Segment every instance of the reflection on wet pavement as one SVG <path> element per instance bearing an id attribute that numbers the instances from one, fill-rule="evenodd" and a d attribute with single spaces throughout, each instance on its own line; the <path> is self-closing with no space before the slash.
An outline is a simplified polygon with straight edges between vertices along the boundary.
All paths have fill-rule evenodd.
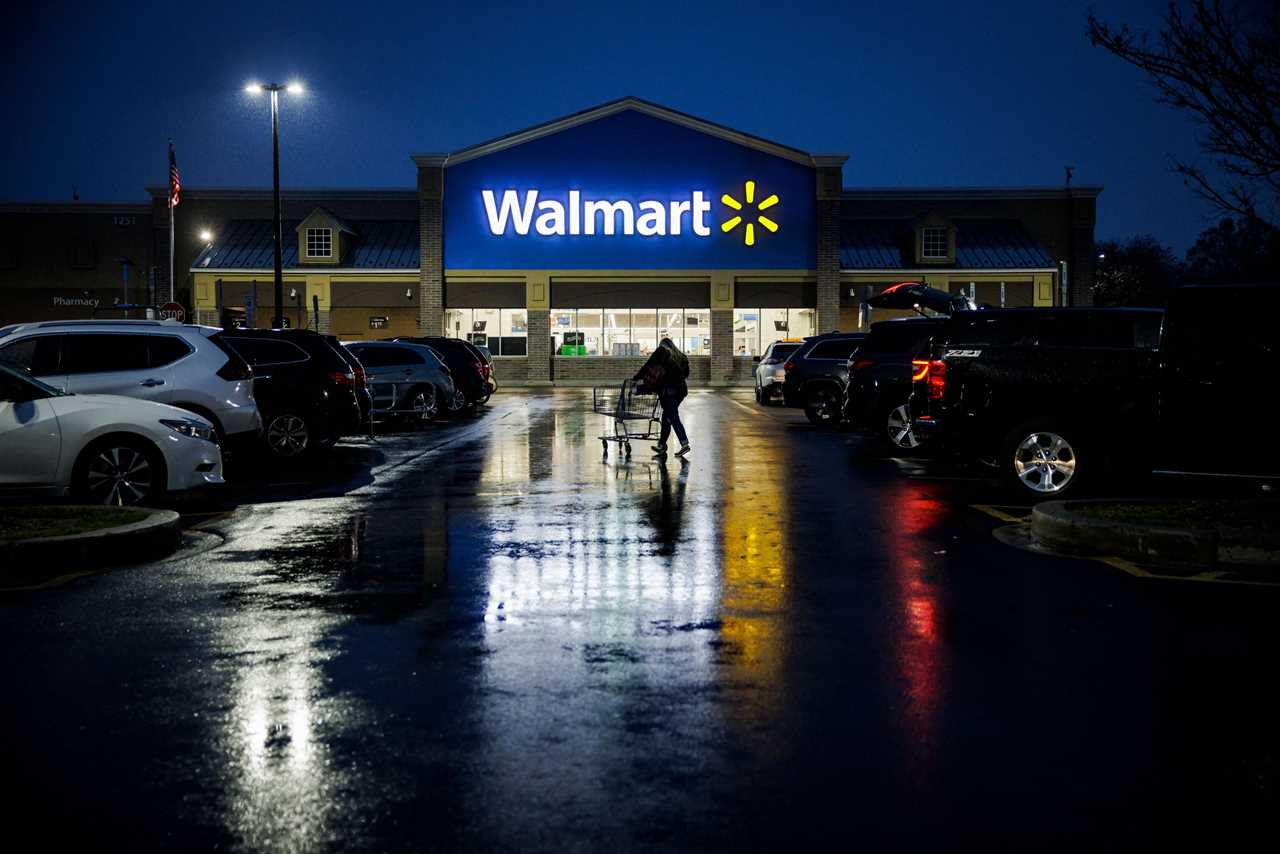
<path id="1" fill-rule="evenodd" d="M 64 746 L 34 773 L 43 786 L 68 785 L 58 763 L 95 755 L 101 770 L 83 775 L 83 816 L 144 847 L 223 846 L 243 850 L 389 849 L 740 848 L 846 835 L 916 844 L 946 832 L 1000 846 L 1084 810 L 1155 809 L 1130 780 L 1098 773 L 1113 764 L 1152 775 L 1169 771 L 1153 735 L 1098 715 L 1101 698 L 1080 694 L 1078 674 L 1105 667 L 1117 642 L 1150 644 L 1171 630 L 1125 587 L 1050 562 L 1003 550 L 962 511 L 953 486 L 916 480 L 858 461 L 858 449 L 846 434 L 811 430 L 791 413 L 756 410 L 730 394 L 694 393 L 683 409 L 695 451 L 691 459 L 654 459 L 638 444 L 633 459 L 601 461 L 596 437 L 605 426 L 580 392 L 499 396 L 483 419 L 423 436 L 382 437 L 373 443 L 379 466 L 327 496 L 246 506 L 216 527 L 224 543 L 154 568 L 102 577 L 44 602 L 52 613 L 41 621 L 9 609 L 48 660 L 50 679 L 30 677 L 33 709 L 49 703 L 56 711 L 5 718 Z M 93 729 L 52 696 L 83 669 L 94 673 Z M 1034 793 L 1019 782 L 1029 766 L 1059 767 L 1070 757 L 1091 787 L 1037 772 Z M 83 647 L 50 657 L 55 626 L 76 625 Z M 140 811 L 165 830 L 156 844 L 135 835 Z M 1064 844 L 1091 838 L 1087 821 L 1061 836 Z M 1100 597 L 1136 616 L 1130 631 Z M 1145 840 L 1138 820 L 1116 838 Z M 1126 679 L 1114 673 L 1102 681 L 1123 694 Z M 1156 702 L 1131 696 L 1127 709 Z"/>

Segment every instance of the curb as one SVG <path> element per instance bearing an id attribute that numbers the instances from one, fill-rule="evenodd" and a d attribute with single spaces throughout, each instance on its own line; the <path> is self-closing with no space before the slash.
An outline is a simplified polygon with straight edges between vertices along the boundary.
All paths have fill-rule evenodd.
<path id="1" fill-rule="evenodd" d="M 1129 504 L 1162 504 L 1167 502 L 1082 500 L 1045 502 L 1034 506 L 1031 518 L 1031 532 L 1036 539 L 1057 550 L 1072 554 L 1104 554 L 1151 562 L 1200 566 L 1280 566 L 1280 534 L 1270 531 L 1221 527 L 1194 529 L 1103 520 L 1077 513 L 1076 508 L 1120 503 Z"/>
<path id="2" fill-rule="evenodd" d="M 8 585 L 44 580 L 69 573 L 93 569 L 106 565 L 158 559 L 172 554 L 182 542 L 180 514 L 172 510 L 155 510 L 144 508 L 130 508 L 148 514 L 148 518 L 130 524 L 71 535 L 0 542 L 0 564 L 7 568 L 0 578 L 0 583 Z"/>

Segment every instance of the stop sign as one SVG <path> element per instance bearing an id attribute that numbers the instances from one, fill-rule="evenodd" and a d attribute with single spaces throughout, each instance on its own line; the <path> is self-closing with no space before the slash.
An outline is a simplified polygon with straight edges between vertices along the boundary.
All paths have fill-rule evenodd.
<path id="1" fill-rule="evenodd" d="M 159 319 L 164 320 L 171 320 L 181 322 L 185 321 L 185 310 L 183 306 L 175 302 L 171 302 L 165 304 L 159 308 L 158 315 Z"/>

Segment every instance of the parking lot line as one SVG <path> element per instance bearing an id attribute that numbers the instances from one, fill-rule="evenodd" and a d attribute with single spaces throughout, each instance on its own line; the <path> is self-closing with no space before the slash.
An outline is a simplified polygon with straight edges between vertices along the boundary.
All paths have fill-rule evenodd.
<path id="1" fill-rule="evenodd" d="M 1029 517 L 1032 509 L 1015 505 L 996 505 L 976 504 L 970 506 L 974 509 L 978 510 L 999 520 L 1010 523 L 1021 523 L 1026 521 Z M 1012 515 L 1003 511 L 1002 507 L 1012 509 L 1016 509 L 1024 511 L 1021 515 Z"/>

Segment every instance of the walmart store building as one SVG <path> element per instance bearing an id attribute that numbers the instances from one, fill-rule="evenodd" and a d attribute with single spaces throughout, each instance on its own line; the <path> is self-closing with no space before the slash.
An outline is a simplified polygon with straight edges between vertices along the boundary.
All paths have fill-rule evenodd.
<path id="1" fill-rule="evenodd" d="M 862 302 L 891 283 L 909 280 L 972 293 L 981 304 L 1021 306 L 1083 302 L 1092 268 L 1094 208 L 1100 187 L 938 190 L 850 190 L 841 185 L 845 156 L 808 153 L 630 97 L 450 154 L 416 154 L 417 184 L 415 191 L 316 191 L 286 195 L 285 313 L 293 325 L 317 327 L 346 339 L 441 333 L 488 344 L 505 385 L 608 383 L 630 375 L 665 335 L 691 355 L 692 382 L 707 385 L 750 384 L 754 357 L 776 339 L 858 328 L 883 317 Z M 268 323 L 273 309 L 271 220 L 261 213 L 262 194 L 192 190 L 180 208 L 179 231 L 213 230 L 213 240 L 193 250 L 188 285 L 198 321 Z M 1064 289 L 1062 261 L 1075 281 Z"/>

